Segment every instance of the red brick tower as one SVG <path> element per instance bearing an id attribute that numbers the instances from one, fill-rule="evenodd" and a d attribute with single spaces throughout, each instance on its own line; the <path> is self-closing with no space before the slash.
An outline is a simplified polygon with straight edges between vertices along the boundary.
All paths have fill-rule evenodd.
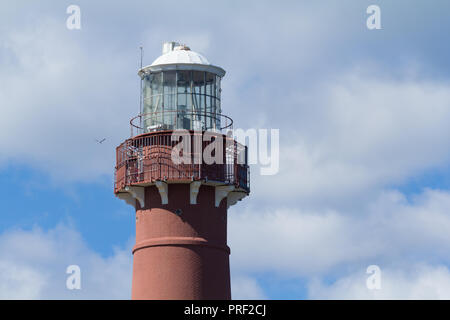
<path id="1" fill-rule="evenodd" d="M 136 209 L 136 243 L 134 247 L 132 294 L 132 299 L 231 299 L 229 259 L 230 250 L 227 244 L 227 209 L 249 194 L 249 171 L 247 163 L 247 149 L 225 133 L 232 128 L 232 119 L 221 114 L 220 97 L 220 82 L 226 71 L 210 64 L 206 58 L 185 46 L 170 42 L 163 45 L 163 54 L 150 65 L 138 71 L 143 82 L 142 89 L 143 109 L 139 115 L 131 120 L 131 137 L 117 147 L 114 193 Z"/>

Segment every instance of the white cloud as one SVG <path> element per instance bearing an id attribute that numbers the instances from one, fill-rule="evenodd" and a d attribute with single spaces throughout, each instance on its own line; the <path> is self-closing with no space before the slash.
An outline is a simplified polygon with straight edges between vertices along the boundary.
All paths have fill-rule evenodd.
<path id="1" fill-rule="evenodd" d="M 280 172 L 274 176 L 258 176 L 258 170 L 252 170 L 252 195 L 262 199 L 278 199 L 282 201 L 301 202 L 303 206 L 310 204 L 321 205 L 325 207 L 353 203 L 366 203 L 368 195 L 389 185 L 405 183 L 410 178 L 421 174 L 433 168 L 442 168 L 450 162 L 450 126 L 450 110 L 447 105 L 450 100 L 450 84 L 437 82 L 406 79 L 396 80 L 373 74 L 367 74 L 357 71 L 320 85 L 309 93 L 295 94 L 297 113 L 295 130 L 288 125 L 280 129 Z"/>
<path id="2" fill-rule="evenodd" d="M 311 281 L 308 287 L 309 294 L 309 298 L 314 299 L 421 299 L 450 299 L 450 270 L 445 266 L 432 266 L 425 264 L 416 264 L 405 268 L 381 268 L 381 289 L 377 290 L 369 290 L 366 286 L 366 280 L 369 275 L 365 274 L 363 267 L 360 272 L 348 275 L 337 280 L 331 284 L 325 284 L 318 280 Z"/>
<path id="3" fill-rule="evenodd" d="M 354 262 L 372 255 L 380 249 L 371 243 L 370 238 L 358 243 L 361 233 L 366 231 L 359 229 L 350 229 L 353 221 L 336 212 L 315 213 L 281 209 L 273 212 L 258 210 L 231 214 L 229 221 L 229 240 L 232 251 L 232 262 L 236 270 L 248 272 L 269 271 L 288 276 L 306 276 L 326 272 L 340 264 Z"/>
<path id="4" fill-rule="evenodd" d="M 45 284 L 48 280 L 45 275 L 36 270 L 32 267 L 27 265 L 17 265 L 8 261 L 0 260 L 0 299 L 38 299 L 45 286 Z"/>
<path id="5" fill-rule="evenodd" d="M 0 298 L 5 299 L 129 299 L 131 295 L 131 268 L 132 264 L 131 245 L 124 249 L 117 248 L 112 256 L 106 257 L 101 256 L 86 245 L 78 232 L 67 226 L 60 225 L 53 229 L 46 231 L 36 228 L 30 231 L 18 230 L 9 231 L 0 235 Z M 79 265 L 81 270 L 81 290 L 67 290 L 66 285 L 66 280 L 68 276 L 65 269 L 70 265 Z"/>
<path id="6" fill-rule="evenodd" d="M 0 75 L 0 96 L 2 116 L 0 118 L 0 146 L 3 150 L 0 156 L 0 161 L 24 164 L 40 169 L 61 180 L 92 180 L 106 174 L 112 175 L 114 164 L 114 147 L 127 137 L 127 121 L 138 109 L 137 101 L 126 101 L 126 91 L 130 86 L 120 83 L 126 78 L 136 70 L 126 70 L 125 56 L 110 56 L 106 47 L 100 52 L 92 52 L 82 49 L 82 40 L 77 38 L 54 19 L 48 19 L 36 26 L 16 29 L 5 35 L 0 43 L 0 50 L 3 55 L 10 58 L 0 62 L 3 71 Z M 107 138 L 106 143 L 99 145 L 94 139 Z"/>
<path id="7" fill-rule="evenodd" d="M 263 290 L 255 279 L 250 276 L 244 275 L 232 275 L 231 283 L 232 293 L 232 299 L 237 300 L 248 300 L 263 299 L 267 299 L 267 298 Z"/>
<path id="8" fill-rule="evenodd" d="M 377 199 L 368 204 L 359 212 L 352 213 L 336 211 L 304 211 L 300 209 L 248 209 L 244 212 L 231 211 L 229 221 L 230 245 L 232 249 L 232 263 L 237 272 L 267 271 L 290 277 L 307 277 L 338 274 L 342 267 L 347 268 L 357 265 L 407 263 L 414 263 L 419 259 L 433 263 L 450 263 L 448 252 L 450 248 L 450 193 L 436 190 L 427 190 L 409 202 L 401 193 L 394 191 L 381 193 Z"/>

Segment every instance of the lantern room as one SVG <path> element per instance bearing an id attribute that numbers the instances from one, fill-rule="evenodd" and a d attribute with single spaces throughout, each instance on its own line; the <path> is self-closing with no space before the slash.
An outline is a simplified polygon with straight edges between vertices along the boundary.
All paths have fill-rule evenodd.
<path id="1" fill-rule="evenodd" d="M 142 108 L 139 120 L 142 133 L 157 131 L 180 129 L 202 131 L 219 131 L 224 128 L 224 118 L 221 114 L 221 78 L 226 74 L 222 68 L 210 64 L 204 56 L 191 50 L 186 46 L 171 41 L 163 44 L 163 54 L 150 65 L 143 68 L 138 73 L 142 80 Z M 227 117 L 225 122 L 229 122 Z"/>

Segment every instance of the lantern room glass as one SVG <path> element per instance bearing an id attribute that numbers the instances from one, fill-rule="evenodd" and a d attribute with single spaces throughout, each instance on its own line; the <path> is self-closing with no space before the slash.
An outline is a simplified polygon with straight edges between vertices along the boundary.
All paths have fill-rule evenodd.
<path id="1" fill-rule="evenodd" d="M 221 111 L 220 106 L 220 77 L 213 73 L 203 71 L 187 70 L 169 70 L 148 74 L 143 77 L 143 126 L 144 132 L 181 129 L 192 130 L 208 130 L 215 131 L 220 129 L 220 115 Z"/>

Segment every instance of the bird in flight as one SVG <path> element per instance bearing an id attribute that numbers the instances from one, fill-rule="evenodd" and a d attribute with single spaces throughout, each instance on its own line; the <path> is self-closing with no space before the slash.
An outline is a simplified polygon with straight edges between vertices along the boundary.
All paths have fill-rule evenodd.
<path id="1" fill-rule="evenodd" d="M 104 138 L 100 140 L 94 139 L 100 144 L 101 144 L 107 139 L 105 138 Z"/>

